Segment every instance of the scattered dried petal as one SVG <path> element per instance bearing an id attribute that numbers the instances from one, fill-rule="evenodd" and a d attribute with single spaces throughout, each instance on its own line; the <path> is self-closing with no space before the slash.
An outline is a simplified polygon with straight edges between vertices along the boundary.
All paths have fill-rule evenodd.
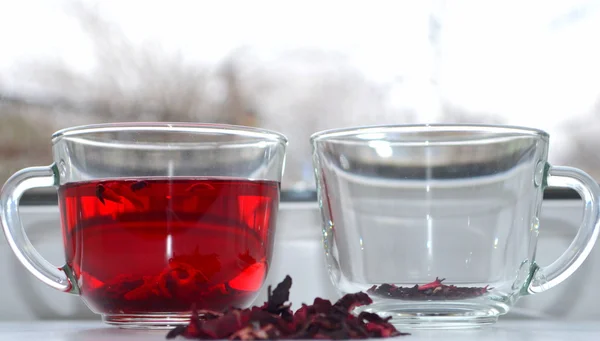
<path id="1" fill-rule="evenodd" d="M 488 293 L 492 289 L 487 286 L 483 287 L 459 287 L 452 285 L 446 285 L 441 282 L 446 279 L 440 279 L 436 277 L 436 281 L 421 285 L 416 285 L 412 287 L 401 287 L 391 284 L 383 284 L 371 287 L 367 292 L 369 294 L 387 298 L 410 300 L 449 300 L 466 299 L 481 296 Z"/>
<path id="2" fill-rule="evenodd" d="M 167 339 L 172 339 L 177 337 L 178 336 L 182 336 L 186 330 L 187 328 L 186 326 L 180 325 L 169 331 L 166 336 Z"/>
<path id="3" fill-rule="evenodd" d="M 188 325 L 175 328 L 167 334 L 167 338 L 173 338 L 179 336 L 196 339 L 264 340 L 289 339 L 354 339 L 381 338 L 410 334 L 400 332 L 389 322 L 390 318 L 383 318 L 373 313 L 363 312 L 356 316 L 352 314 L 352 310 L 358 306 L 369 304 L 373 302 L 367 294 L 360 292 L 343 296 L 334 305 L 328 300 L 316 297 L 312 305 L 303 304 L 295 313 L 290 309 L 290 304 L 286 304 L 289 298 L 289 291 L 292 284 L 291 276 L 287 276 L 273 291 L 268 287 L 268 300 L 264 305 L 245 309 L 231 308 L 222 313 L 208 313 L 210 317 L 205 318 L 195 310 Z"/>
<path id="4" fill-rule="evenodd" d="M 372 303 L 372 300 L 366 293 L 360 292 L 353 294 L 348 294 L 344 296 L 334 304 L 334 307 L 338 307 L 343 310 L 350 313 L 355 308 L 359 306 L 368 305 Z"/>
<path id="5" fill-rule="evenodd" d="M 272 314 L 276 314 L 280 313 L 283 308 L 284 310 L 284 303 L 288 301 L 289 297 L 289 291 L 292 284 L 292 279 L 288 274 L 282 282 L 278 284 L 276 288 L 271 292 L 271 286 L 268 287 L 268 298 L 266 310 Z"/>

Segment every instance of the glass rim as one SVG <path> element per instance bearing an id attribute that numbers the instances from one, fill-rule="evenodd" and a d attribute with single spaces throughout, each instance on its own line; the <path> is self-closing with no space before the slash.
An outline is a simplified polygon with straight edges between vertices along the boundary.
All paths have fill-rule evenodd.
<path id="1" fill-rule="evenodd" d="M 476 132 L 485 132 L 501 134 L 511 133 L 515 135 L 528 136 L 535 136 L 548 138 L 550 134 L 540 129 L 511 125 L 497 125 L 475 124 L 442 124 L 411 124 L 389 125 L 374 125 L 358 126 L 343 128 L 328 129 L 314 133 L 309 137 L 312 143 L 322 140 L 326 140 L 338 138 L 346 138 L 359 135 L 395 132 L 414 132 L 453 131 L 460 130 Z"/>
<path id="2" fill-rule="evenodd" d="M 269 140 L 287 144 L 288 140 L 286 136 L 276 131 L 260 128 L 247 126 L 226 124 L 208 123 L 176 122 L 117 122 L 113 123 L 106 123 L 82 125 L 65 128 L 57 131 L 52 135 L 51 139 L 53 143 L 65 137 L 77 136 L 96 133 L 126 131 L 144 131 L 167 132 L 199 133 L 208 132 L 218 132 L 231 135 L 237 135 L 252 138 Z"/>

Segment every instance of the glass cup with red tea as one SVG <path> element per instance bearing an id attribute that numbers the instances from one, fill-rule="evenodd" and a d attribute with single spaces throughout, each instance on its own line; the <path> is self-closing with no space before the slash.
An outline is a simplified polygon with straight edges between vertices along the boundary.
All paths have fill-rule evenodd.
<path id="1" fill-rule="evenodd" d="M 400 327 L 423 328 L 465 328 L 493 324 L 500 315 L 507 313 L 518 298 L 548 290 L 563 281 L 576 270 L 590 253 L 599 232 L 599 187 L 595 180 L 580 170 L 567 167 L 552 166 L 547 162 L 549 135 L 541 130 L 504 126 L 446 125 L 360 127 L 319 132 L 311 137 L 323 228 L 324 249 L 332 281 L 342 294 L 365 290 L 372 298 L 373 304 L 361 307 L 357 311 L 375 312 L 392 318 L 391 322 Z M 542 267 L 535 262 L 537 234 L 544 229 L 539 223 L 543 193 L 548 186 L 570 188 L 578 191 L 584 202 L 583 222 L 577 235 L 567 251 L 550 265 Z"/>
<path id="2" fill-rule="evenodd" d="M 119 123 L 70 128 L 55 133 L 52 138 L 54 164 L 49 166 L 26 168 L 13 175 L 2 188 L 2 225 L 10 246 L 24 266 L 43 282 L 61 291 L 80 295 L 90 309 L 101 315 L 105 322 L 125 327 L 159 327 L 188 323 L 192 307 L 218 311 L 234 306 L 246 307 L 252 303 L 262 286 L 268 271 L 271 259 L 287 139 L 283 135 L 260 129 L 225 125 L 169 123 Z M 58 187 L 66 265 L 59 268 L 50 264 L 37 253 L 25 235 L 18 212 L 18 202 L 24 192 L 36 187 Z"/>

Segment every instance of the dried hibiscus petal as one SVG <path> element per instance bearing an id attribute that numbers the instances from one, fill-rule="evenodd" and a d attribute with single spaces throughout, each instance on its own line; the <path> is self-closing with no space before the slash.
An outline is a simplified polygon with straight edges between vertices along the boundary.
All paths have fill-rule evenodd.
<path id="1" fill-rule="evenodd" d="M 289 297 L 289 291 L 292 284 L 292 279 L 288 274 L 282 282 L 278 284 L 276 288 L 272 292 L 270 285 L 268 288 L 268 299 L 265 310 L 273 314 L 279 314 L 282 310 L 288 308 L 284 304 L 288 301 Z"/>
<path id="2" fill-rule="evenodd" d="M 182 267 L 194 269 L 193 272 L 207 281 L 221 271 L 221 262 L 218 255 L 214 253 L 206 254 L 201 253 L 197 245 L 192 253 L 180 255 L 174 254 L 172 258 L 169 261 L 169 267 L 173 269 L 178 267 Z"/>
<path id="3" fill-rule="evenodd" d="M 102 204 L 105 204 L 105 200 L 111 201 L 117 203 L 122 203 L 122 197 L 109 188 L 99 183 L 96 187 L 96 196 Z"/>
<path id="4" fill-rule="evenodd" d="M 423 290 L 434 289 L 442 286 L 443 285 L 442 282 L 446 279 L 439 279 L 437 276 L 435 280 L 435 281 L 423 285 L 419 285 L 418 288 L 418 290 L 423 291 Z"/>
<path id="5" fill-rule="evenodd" d="M 467 299 L 481 296 L 488 293 L 492 289 L 488 286 L 482 287 L 459 287 L 452 285 L 446 285 L 442 283 L 445 279 L 440 279 L 436 277 L 435 281 L 421 285 L 416 285 L 412 287 L 403 287 L 385 283 L 378 286 L 371 287 L 367 292 L 369 294 L 387 298 L 410 300 L 448 300 Z"/>
<path id="6" fill-rule="evenodd" d="M 383 318 L 376 314 L 362 311 L 358 316 L 351 314 L 354 308 L 372 303 L 371 298 L 366 294 L 361 292 L 345 295 L 333 304 L 328 300 L 316 298 L 312 305 L 303 304 L 295 313 L 291 310 L 288 301 L 292 280 L 290 276 L 287 277 L 272 290 L 268 287 L 268 301 L 263 305 L 245 309 L 231 308 L 221 313 L 200 313 L 194 309 L 190 323 L 185 326 L 176 327 L 167 334 L 167 338 L 174 338 L 178 336 L 195 339 L 220 339 L 227 338 L 231 340 L 317 339 L 360 339 L 389 337 L 408 334 L 400 332 L 389 322 L 390 318 Z"/>
<path id="7" fill-rule="evenodd" d="M 359 292 L 354 294 L 348 294 L 344 296 L 334 304 L 334 307 L 337 307 L 347 312 L 351 312 L 355 308 L 358 306 L 368 305 L 372 303 L 371 298 L 366 294 L 362 292 Z"/>
<path id="8" fill-rule="evenodd" d="M 102 204 L 106 204 L 105 200 L 120 204 L 124 204 L 123 199 L 127 200 L 135 207 L 139 209 L 143 208 L 144 206 L 135 193 L 127 186 L 116 184 L 112 184 L 111 188 L 109 185 L 98 184 L 96 187 L 96 196 Z"/>
<path id="9" fill-rule="evenodd" d="M 393 325 L 388 321 L 392 318 L 390 317 L 383 318 L 378 315 L 374 313 L 366 312 L 361 312 L 358 317 L 359 320 L 363 320 L 367 321 L 367 330 L 372 333 L 379 333 L 379 337 L 388 337 L 393 335 L 397 331 Z M 400 335 L 409 335 L 406 333 L 400 333 Z"/>
<path id="10" fill-rule="evenodd" d="M 172 298 L 171 297 L 170 293 L 164 288 L 160 285 L 162 283 L 154 276 L 142 276 L 143 284 L 140 286 L 126 293 L 123 297 L 127 300 L 145 300 L 150 298 L 154 296 L 159 296 L 164 295 L 164 297 Z"/>
<path id="11" fill-rule="evenodd" d="M 137 181 L 130 186 L 130 187 L 132 191 L 138 191 L 142 189 L 147 187 L 148 185 L 149 184 L 145 181 Z"/>

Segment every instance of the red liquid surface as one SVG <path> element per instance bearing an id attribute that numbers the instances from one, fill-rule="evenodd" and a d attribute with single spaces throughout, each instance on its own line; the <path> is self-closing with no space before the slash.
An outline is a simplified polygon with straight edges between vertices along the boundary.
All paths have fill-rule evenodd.
<path id="1" fill-rule="evenodd" d="M 213 178 L 149 178 L 75 183 L 64 185 L 59 191 L 67 263 L 73 271 L 84 300 L 96 312 L 107 314 L 130 314 L 188 312 L 194 302 L 198 309 L 222 310 L 230 306 L 244 307 L 252 303 L 264 281 L 271 256 L 276 216 L 279 200 L 279 186 L 277 182 Z"/>

